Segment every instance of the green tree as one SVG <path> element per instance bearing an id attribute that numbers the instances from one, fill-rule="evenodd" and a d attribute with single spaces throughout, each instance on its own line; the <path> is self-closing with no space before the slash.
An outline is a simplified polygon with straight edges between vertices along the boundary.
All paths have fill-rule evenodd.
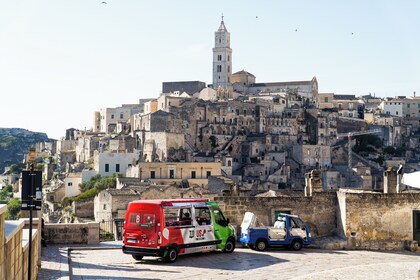
<path id="1" fill-rule="evenodd" d="M 372 134 L 369 134 L 365 135 L 360 135 L 355 137 L 356 141 L 356 145 L 353 147 L 353 151 L 357 153 L 363 152 L 367 153 L 371 153 L 375 152 L 375 148 L 377 149 L 382 148 L 383 143 L 382 142 L 381 138 L 376 135 Z"/>
<path id="2" fill-rule="evenodd" d="M 396 150 L 395 149 L 395 148 L 391 146 L 387 146 L 384 150 L 384 153 L 391 155 L 394 155 Z"/>
<path id="3" fill-rule="evenodd" d="M 5 216 L 6 220 L 16 220 L 20 218 L 21 201 L 19 200 L 20 199 L 14 198 L 10 200 L 7 205 L 6 215 Z"/>
<path id="4" fill-rule="evenodd" d="M 12 193 L 13 189 L 12 185 L 8 184 L 0 191 L 0 200 L 6 201 L 14 194 Z"/>
<path id="5" fill-rule="evenodd" d="M 15 174 L 17 174 L 21 172 L 21 169 L 18 164 L 13 164 L 11 165 L 10 166 L 10 171 L 8 172 Z"/>
<path id="6" fill-rule="evenodd" d="M 36 165 L 36 169 L 39 170 L 43 170 L 44 163 L 37 163 Z"/>
<path id="7" fill-rule="evenodd" d="M 395 151 L 395 156 L 402 157 L 404 157 L 406 152 L 406 149 L 403 147 L 398 147 Z"/>
<path id="8" fill-rule="evenodd" d="M 97 175 L 92 177 L 87 181 L 80 184 L 80 188 L 81 192 L 84 192 L 91 189 L 95 188 L 99 191 L 110 188 L 116 188 L 116 176 L 105 176 L 103 177 L 99 175 Z"/>

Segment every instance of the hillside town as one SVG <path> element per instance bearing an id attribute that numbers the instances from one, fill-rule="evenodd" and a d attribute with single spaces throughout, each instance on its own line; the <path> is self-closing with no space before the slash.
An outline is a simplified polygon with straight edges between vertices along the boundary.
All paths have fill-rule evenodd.
<path id="1" fill-rule="evenodd" d="M 391 185 L 387 182 L 387 175 L 402 165 L 406 173 L 419 170 L 420 155 L 418 151 L 420 144 L 420 99 L 415 92 L 406 97 L 378 98 L 371 94 L 363 96 L 318 92 L 318 82 L 315 76 L 301 81 L 257 82 L 256 76 L 244 70 L 233 72 L 233 51 L 230 47 L 230 34 L 223 20 L 214 35 L 213 62 L 213 83 L 209 85 L 201 81 L 162 82 L 162 93 L 155 99 L 139 99 L 138 104 L 123 104 L 117 107 L 99 109 L 93 113 L 93 128 L 89 130 L 67 129 L 65 137 L 55 142 L 41 142 L 36 145 L 36 158 L 43 163 L 42 168 L 44 179 L 44 218 L 49 223 L 82 221 L 92 219 L 96 221 L 121 221 L 124 210 L 129 201 L 137 199 L 193 197 L 239 196 L 266 197 L 304 196 L 310 177 L 315 171 L 321 182 L 320 189 L 325 192 L 346 189 L 391 193 L 414 192 L 403 184 Z M 94 197 L 74 201 L 71 207 L 62 207 L 67 200 L 82 194 L 79 185 L 96 176 L 116 176 L 115 189 L 104 189 Z M 13 177 L 4 177 L 13 184 Z"/>
<path id="2" fill-rule="evenodd" d="M 128 203 L 139 199 L 208 198 L 218 202 L 229 220 L 238 228 L 246 211 L 257 213 L 262 224 L 273 225 L 279 212 L 299 215 L 306 221 L 315 239 L 329 237 L 334 238 L 333 248 L 388 249 L 405 249 L 417 251 L 420 235 L 420 191 L 401 182 L 402 174 L 420 171 L 420 97 L 413 92 L 391 97 L 377 97 L 373 94 L 358 96 L 350 93 L 319 92 L 317 77 L 302 77 L 302 81 L 257 81 L 258 73 L 251 73 L 244 69 L 234 72 L 234 52 L 231 48 L 230 34 L 223 18 L 214 34 L 212 85 L 201 81 L 163 81 L 161 93 L 155 98 L 141 99 L 135 104 L 122 104 L 92 112 L 92 129 L 66 129 L 63 139 L 36 143 L 33 160 L 43 173 L 43 201 L 42 216 L 46 224 L 74 224 L 92 222 L 99 223 L 101 237 L 121 241 L 123 223 Z M 13 185 L 16 197 L 20 197 L 21 188 L 19 177 L 7 168 L 0 181 Z M 52 230 L 46 237 L 53 242 Z"/>

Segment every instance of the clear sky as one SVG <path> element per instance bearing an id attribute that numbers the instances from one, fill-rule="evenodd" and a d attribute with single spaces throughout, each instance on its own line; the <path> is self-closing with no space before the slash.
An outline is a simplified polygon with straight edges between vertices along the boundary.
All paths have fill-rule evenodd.
<path id="1" fill-rule="evenodd" d="M 159 97 L 162 81 L 178 81 L 197 80 L 212 83 L 212 51 L 214 36 L 223 12 L 226 26 L 231 35 L 233 71 L 245 70 L 254 74 L 259 82 L 310 80 L 313 76 L 317 76 L 320 92 L 361 95 L 371 93 L 381 96 L 412 95 L 415 90 L 420 96 L 420 1 L 365 1 L 301 1 L 297 0 L 281 1 L 219 1 L 175 0 L 161 1 L 121 0 L 97 0 L 45 1 L 2 0 L 0 11 L 0 127 L 19 127 L 46 133 L 56 139 L 64 136 L 66 128 L 91 129 L 93 121 L 93 112 L 102 108 L 117 107 L 122 104 L 137 103 L 140 98 Z"/>

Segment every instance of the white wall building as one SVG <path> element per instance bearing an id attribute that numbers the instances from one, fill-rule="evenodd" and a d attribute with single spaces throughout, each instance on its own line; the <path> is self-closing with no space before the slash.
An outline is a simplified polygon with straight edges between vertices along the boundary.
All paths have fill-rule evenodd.
<path id="1" fill-rule="evenodd" d="M 95 151 L 94 156 L 94 168 L 96 173 L 102 176 L 111 176 L 114 174 L 125 174 L 128 167 L 134 165 L 138 159 L 139 155 L 138 151 L 131 153 L 121 153 L 101 152 Z"/>
<path id="2" fill-rule="evenodd" d="M 392 99 L 394 100 L 387 101 L 383 101 L 381 105 L 381 108 L 383 108 L 383 113 L 387 115 L 390 115 L 399 117 L 403 117 L 404 115 L 404 101 L 401 99 Z"/>
<path id="3" fill-rule="evenodd" d="M 69 173 L 67 177 L 63 179 L 65 187 L 65 197 L 70 197 L 79 195 L 81 192 L 79 186 L 82 182 L 82 173 Z"/>

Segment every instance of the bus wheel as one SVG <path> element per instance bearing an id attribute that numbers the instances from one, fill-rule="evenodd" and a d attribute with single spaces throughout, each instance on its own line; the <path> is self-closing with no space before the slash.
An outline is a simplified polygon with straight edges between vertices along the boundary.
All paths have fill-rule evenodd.
<path id="1" fill-rule="evenodd" d="M 259 239 L 255 245 L 255 249 L 259 251 L 264 251 L 267 247 L 267 242 L 265 240 L 261 239 L 260 240 Z"/>
<path id="2" fill-rule="evenodd" d="M 297 251 L 301 250 L 302 246 L 302 241 L 298 239 L 294 239 L 291 245 L 291 246 L 293 249 L 293 250 Z"/>
<path id="3" fill-rule="evenodd" d="M 139 261 L 143 259 L 143 256 L 141 255 L 132 255 L 133 258 L 137 261 Z"/>
<path id="4" fill-rule="evenodd" d="M 234 251 L 235 247 L 235 243 L 232 239 L 228 239 L 226 242 L 225 249 L 224 247 L 223 252 L 228 253 L 232 253 Z"/>
<path id="5" fill-rule="evenodd" d="M 178 252 L 176 248 L 174 247 L 170 247 L 165 258 L 165 261 L 168 262 L 173 263 L 177 260 L 178 254 Z"/>

